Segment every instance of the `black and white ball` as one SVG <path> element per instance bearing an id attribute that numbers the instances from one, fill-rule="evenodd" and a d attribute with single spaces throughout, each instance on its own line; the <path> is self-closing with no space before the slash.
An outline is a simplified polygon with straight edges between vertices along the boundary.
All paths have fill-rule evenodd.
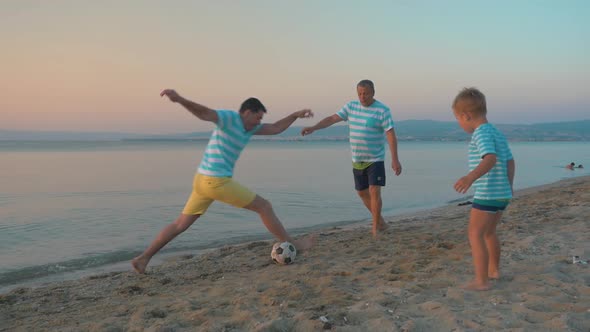
<path id="1" fill-rule="evenodd" d="M 293 263 L 295 259 L 297 251 L 294 245 L 288 242 L 284 242 L 280 243 L 274 243 L 271 253 L 271 257 L 274 262 L 281 265 L 285 265 Z"/>

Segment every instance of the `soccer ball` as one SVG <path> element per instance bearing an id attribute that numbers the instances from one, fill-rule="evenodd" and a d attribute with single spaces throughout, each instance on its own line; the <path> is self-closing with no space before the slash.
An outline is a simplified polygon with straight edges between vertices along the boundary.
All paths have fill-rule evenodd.
<path id="1" fill-rule="evenodd" d="M 281 265 L 285 265 L 293 263 L 296 256 L 296 249 L 294 245 L 288 242 L 281 243 L 274 243 L 271 253 L 271 257 L 274 262 Z"/>

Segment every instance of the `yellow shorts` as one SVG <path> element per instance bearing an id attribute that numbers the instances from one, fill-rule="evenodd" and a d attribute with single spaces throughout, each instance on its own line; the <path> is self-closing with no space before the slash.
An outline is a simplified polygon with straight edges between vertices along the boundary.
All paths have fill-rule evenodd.
<path id="1" fill-rule="evenodd" d="M 229 177 L 212 177 L 203 175 L 197 173 L 194 178 L 193 185 L 193 190 L 182 212 L 188 215 L 204 214 L 213 201 L 217 200 L 237 207 L 242 208 L 250 204 L 255 199 L 256 194 L 251 191 Z"/>

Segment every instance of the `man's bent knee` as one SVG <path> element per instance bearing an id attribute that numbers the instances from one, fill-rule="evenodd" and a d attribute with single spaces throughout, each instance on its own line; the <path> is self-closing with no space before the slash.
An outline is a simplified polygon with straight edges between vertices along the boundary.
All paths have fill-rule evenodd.
<path id="1" fill-rule="evenodd" d="M 189 228 L 200 216 L 200 214 L 193 215 L 181 214 L 176 220 L 174 223 L 175 224 L 178 231 L 182 232 Z"/>
<path id="2" fill-rule="evenodd" d="M 368 189 L 370 193 L 371 192 L 380 192 L 382 187 L 383 186 L 377 185 L 370 185 Z"/>
<path id="3" fill-rule="evenodd" d="M 381 186 L 373 186 L 373 185 L 369 187 L 368 191 L 371 197 L 380 197 L 381 191 Z"/>
<path id="4" fill-rule="evenodd" d="M 253 202 L 244 207 L 246 209 L 260 213 L 264 211 L 266 211 L 272 209 L 272 206 L 270 202 L 262 197 L 258 195 L 257 194 Z"/>
<path id="5" fill-rule="evenodd" d="M 358 191 L 357 189 L 357 192 L 358 196 L 362 198 L 370 198 L 369 189 L 365 189 L 365 190 Z"/>

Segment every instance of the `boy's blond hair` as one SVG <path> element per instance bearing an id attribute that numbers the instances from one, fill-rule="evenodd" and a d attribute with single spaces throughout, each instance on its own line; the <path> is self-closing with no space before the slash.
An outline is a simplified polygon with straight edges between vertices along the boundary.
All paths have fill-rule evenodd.
<path id="1" fill-rule="evenodd" d="M 465 112 L 470 113 L 476 115 L 486 115 L 487 111 L 485 95 L 475 87 L 463 88 L 455 98 L 452 105 L 453 110 L 457 112 Z"/>

